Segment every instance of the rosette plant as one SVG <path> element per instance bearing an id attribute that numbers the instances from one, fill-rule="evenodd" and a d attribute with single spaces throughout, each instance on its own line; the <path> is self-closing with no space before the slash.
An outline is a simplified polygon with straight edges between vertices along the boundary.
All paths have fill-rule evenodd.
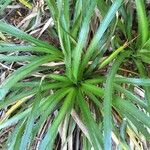
<path id="1" fill-rule="evenodd" d="M 17 44 L 0 41 L 0 58 L 1 62 L 25 62 L 16 66 L 7 78 L 1 83 L 0 90 L 0 109 L 4 112 L 1 118 L 0 123 L 1 134 L 5 129 L 10 128 L 10 133 L 5 144 L 6 149 L 18 150 L 29 149 L 51 150 L 52 149 L 91 149 L 92 147 L 96 150 L 104 149 L 109 150 L 115 148 L 130 149 L 130 140 L 134 143 L 135 147 L 140 149 L 143 147 L 142 142 L 143 136 L 147 142 L 150 141 L 150 114 L 150 80 L 148 76 L 148 66 L 150 59 L 149 21 L 146 12 L 145 5 L 145 1 L 141 0 L 130 1 L 116 0 L 111 1 L 99 0 L 77 0 L 73 1 L 67 0 L 45 0 L 49 9 L 55 25 L 51 29 L 59 41 L 60 46 L 57 47 L 39 39 L 35 38 L 30 35 L 3 21 L 0 22 L 0 31 L 4 34 L 22 39 L 24 44 Z M 143 89 L 145 95 L 141 98 L 136 91 L 138 88 Z M 11 52 L 19 52 L 19 55 L 7 55 Z M 30 52 L 30 55 L 24 55 L 25 52 Z M 128 67 L 129 63 L 131 67 Z"/>

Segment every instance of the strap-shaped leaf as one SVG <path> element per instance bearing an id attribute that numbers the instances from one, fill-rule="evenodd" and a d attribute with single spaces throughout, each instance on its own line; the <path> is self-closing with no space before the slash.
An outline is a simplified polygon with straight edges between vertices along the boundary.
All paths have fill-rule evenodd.
<path id="1" fill-rule="evenodd" d="M 17 131 L 15 133 L 14 137 L 12 139 L 12 144 L 11 142 L 9 146 L 8 144 L 8 150 L 12 150 L 17 149 L 19 150 L 19 146 L 21 141 L 21 137 L 23 133 L 25 126 L 25 124 L 26 118 L 22 120 L 21 121 L 18 125 L 19 125 Z"/>
<path id="2" fill-rule="evenodd" d="M 138 131 L 142 133 L 147 140 L 150 141 L 150 134 L 144 124 L 137 119 L 139 118 L 136 118 L 131 115 L 126 113 L 127 114 L 125 114 L 127 118 L 128 118 L 130 122 L 132 122 Z"/>
<path id="3" fill-rule="evenodd" d="M 40 114 L 43 110 L 44 112 L 47 108 L 48 109 L 48 113 L 49 115 L 51 111 L 54 110 L 54 109 L 60 100 L 69 92 L 70 92 L 70 88 L 65 88 L 60 90 L 59 89 L 56 93 L 55 91 L 55 94 L 49 96 L 43 99 L 40 104 L 40 108 L 41 108 L 39 112 Z M 22 112 L 19 113 L 21 114 L 17 114 L 11 118 L 5 121 L 0 123 L 0 129 L 2 129 L 8 127 L 17 123 L 18 123 L 18 121 L 24 118 L 31 112 L 32 108 L 31 106 L 30 108 L 29 108 Z"/>
<path id="4" fill-rule="evenodd" d="M 111 150 L 111 140 L 112 124 L 112 115 L 111 111 L 112 103 L 114 88 L 113 86 L 114 82 L 115 75 L 117 72 L 119 68 L 119 67 L 124 60 L 124 59 L 130 55 L 130 52 L 125 52 L 127 53 L 124 53 L 117 58 L 113 64 L 110 71 L 109 70 L 108 76 L 106 82 L 105 90 L 104 95 L 104 149 L 107 150 Z"/>
<path id="5" fill-rule="evenodd" d="M 104 18 L 97 31 L 90 44 L 84 57 L 83 60 L 81 67 L 81 76 L 85 68 L 88 63 L 89 59 L 93 56 L 92 55 L 96 48 L 99 42 L 102 38 L 105 32 L 108 28 L 111 22 L 115 15 L 122 3 L 122 0 L 115 0 L 112 5 L 110 9 L 109 9 L 107 14 Z"/>
<path id="6" fill-rule="evenodd" d="M 27 121 L 27 125 L 26 125 L 24 133 L 21 140 L 20 146 L 20 150 L 26 148 L 27 148 L 28 144 L 30 144 L 31 139 L 30 141 L 30 139 L 31 137 L 34 124 L 34 122 L 37 116 L 38 113 L 39 115 L 40 102 L 42 98 L 40 92 L 41 94 L 40 88 L 40 86 L 36 94 L 33 104 L 31 112 L 31 114 L 28 119 Z"/>
<path id="7" fill-rule="evenodd" d="M 14 62 L 21 61 L 30 61 L 36 58 L 37 59 L 39 58 L 35 56 L 11 56 L 0 54 L 0 61 Z"/>
<path id="8" fill-rule="evenodd" d="M 26 33 L 13 26 L 8 24 L 1 21 L 0 22 L 0 31 L 5 32 L 12 35 L 17 37 L 18 38 L 25 40 L 34 44 L 38 46 L 45 47 L 50 49 L 57 50 L 56 48 L 52 46 L 47 43 L 37 39 Z"/>
<path id="9" fill-rule="evenodd" d="M 83 83 L 82 86 L 83 89 L 88 91 L 100 97 L 103 97 L 104 95 L 104 89 L 101 88 L 91 84 L 87 83 Z"/>
<path id="10" fill-rule="evenodd" d="M 72 107 L 73 107 L 74 100 L 75 98 L 75 89 L 72 89 L 68 95 L 67 96 L 58 114 L 54 120 L 51 126 L 52 127 L 49 127 L 48 131 L 41 143 L 40 148 L 40 150 L 46 149 L 49 148 L 47 149 L 52 150 L 53 148 L 53 143 L 55 138 L 57 134 L 58 128 L 64 117 L 65 117 L 66 113 L 70 112 Z"/>
<path id="11" fill-rule="evenodd" d="M 15 128 L 10 135 L 12 135 L 8 137 L 7 143 L 6 146 L 7 144 L 7 149 L 9 150 L 13 150 L 17 139 L 17 137 L 19 133 L 19 132 L 23 126 L 24 122 L 23 120 L 17 124 Z"/>
<path id="12" fill-rule="evenodd" d="M 145 109 L 147 109 L 147 104 L 144 102 L 146 101 L 144 101 L 129 91 L 124 88 L 123 88 L 119 85 L 115 84 L 114 86 L 116 87 L 114 88 L 121 92 L 125 94 L 126 97 L 130 99 L 131 102 L 132 100 L 132 102 L 137 104 Z"/>
<path id="13" fill-rule="evenodd" d="M 0 88 L 0 100 L 2 100 L 8 92 L 13 85 L 26 76 L 33 71 L 38 67 L 44 63 L 48 62 L 49 61 L 53 61 L 58 59 L 54 56 L 47 55 L 49 56 L 44 56 L 38 59 L 31 62 L 31 63 L 24 66 L 20 68 L 9 76 L 1 85 Z"/>
<path id="14" fill-rule="evenodd" d="M 137 85 L 150 86 L 150 79 L 140 78 L 130 78 L 122 77 L 118 77 L 114 80 L 118 83 L 128 83 Z"/>
<path id="15" fill-rule="evenodd" d="M 24 46 L 13 44 L 14 45 L 6 43 L 2 45 L 0 43 L 0 50 L 1 54 L 3 52 L 12 52 L 17 51 L 21 52 L 22 50 L 22 52 L 26 51 L 33 52 L 50 53 L 51 54 L 60 55 L 60 56 L 62 55 L 61 51 L 54 49 L 52 49 L 44 47 L 34 46 L 28 45 Z"/>
<path id="16" fill-rule="evenodd" d="M 144 80 L 147 80 L 147 83 L 150 83 L 150 79 L 147 75 L 147 72 L 144 65 L 143 64 L 140 60 L 134 60 L 136 64 L 141 77 L 142 77 L 142 80 L 144 77 Z M 142 85 L 144 86 L 145 94 L 145 98 L 147 102 L 148 106 L 148 110 L 150 113 L 150 84 L 148 87 L 146 83 L 146 82 Z"/>
<path id="17" fill-rule="evenodd" d="M 145 7 L 144 4 L 144 0 L 135 0 L 137 12 L 138 18 L 138 23 L 139 33 L 141 37 L 141 40 L 142 44 L 141 42 L 142 46 L 143 46 L 148 39 L 149 34 L 148 19 L 146 15 Z"/>
<path id="18" fill-rule="evenodd" d="M 72 83 L 68 77 L 67 76 L 63 76 L 58 74 L 52 74 L 47 77 L 49 77 L 57 81 L 66 82 L 69 84 L 70 83 Z"/>
<path id="19" fill-rule="evenodd" d="M 40 106 L 40 102 L 42 98 L 40 93 L 41 92 L 39 88 L 39 91 L 38 91 L 36 96 L 32 107 L 31 114 L 28 119 L 26 127 L 23 135 L 22 138 L 20 146 L 20 150 L 21 150 L 26 147 L 27 147 L 30 142 L 31 144 L 31 138 L 30 140 L 31 134 L 32 136 L 34 122 L 39 115 L 39 110 L 40 108 L 40 113 L 45 113 L 41 115 L 45 117 L 41 119 L 44 120 L 42 119 L 46 120 L 48 116 L 54 109 L 59 102 L 70 90 L 71 89 L 65 88 L 60 90 L 59 90 L 49 97 L 47 99 L 43 105 L 46 109 L 46 112 L 43 108 L 42 110 L 42 106 Z M 45 121 L 42 121 L 42 125 L 44 122 Z M 46 107 L 47 105 L 47 109 Z"/>
<path id="20" fill-rule="evenodd" d="M 23 112 L 19 114 L 16 115 L 10 119 L 5 121 L 2 123 L 0 123 L 0 129 L 2 129 L 8 127 L 12 125 L 16 125 L 14 124 L 18 123 L 18 121 L 26 117 L 27 115 L 31 110 L 31 108 L 30 108 L 28 109 L 27 109 Z"/>
<path id="21" fill-rule="evenodd" d="M 93 77 L 95 78 L 85 80 L 85 83 L 96 84 L 102 83 L 106 81 L 106 77 L 102 76 L 101 77 L 97 76 L 99 77 Z"/>
<path id="22" fill-rule="evenodd" d="M 84 122 L 85 120 L 85 124 L 87 127 L 90 138 L 90 139 L 95 150 L 101 150 L 103 146 L 102 137 L 103 137 L 101 133 L 101 131 L 98 126 L 95 122 L 95 121 L 92 116 L 90 111 L 86 103 L 82 93 L 80 92 L 82 91 L 79 91 L 78 98 L 78 103 L 81 110 L 83 117 Z"/>
<path id="23" fill-rule="evenodd" d="M 86 15 L 83 21 L 79 34 L 79 36 L 78 40 L 77 45 L 74 50 L 73 59 L 73 73 L 76 80 L 77 80 L 78 71 L 81 59 L 81 57 L 82 51 L 85 45 L 87 39 L 89 28 L 90 19 L 91 19 L 94 9 L 96 5 L 96 1 L 94 0 L 93 0 L 90 5 L 90 7 L 89 7 Z"/>
<path id="24" fill-rule="evenodd" d="M 150 128 L 150 117 L 143 112 L 141 111 L 135 106 L 130 102 L 122 99 L 120 98 L 118 98 L 114 100 L 113 103 L 114 107 L 116 107 L 118 109 L 123 111 L 125 115 L 126 113 L 131 115 L 141 122 L 142 123 L 149 128 Z M 137 116 L 138 113 L 138 118 Z"/>

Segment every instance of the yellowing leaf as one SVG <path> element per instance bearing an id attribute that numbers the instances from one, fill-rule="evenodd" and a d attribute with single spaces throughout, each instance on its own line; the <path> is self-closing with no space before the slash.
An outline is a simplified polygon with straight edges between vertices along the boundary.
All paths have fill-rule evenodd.
<path id="1" fill-rule="evenodd" d="M 26 0 L 19 0 L 20 2 L 21 3 L 30 9 L 32 9 L 32 5 Z"/>

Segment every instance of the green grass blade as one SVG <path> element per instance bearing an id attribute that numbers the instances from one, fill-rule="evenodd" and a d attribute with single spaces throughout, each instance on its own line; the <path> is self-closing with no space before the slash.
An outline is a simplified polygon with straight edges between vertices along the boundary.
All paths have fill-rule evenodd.
<path id="1" fill-rule="evenodd" d="M 21 137 L 23 133 L 25 126 L 25 118 L 22 122 L 21 120 L 21 125 L 19 122 L 20 126 L 21 127 L 19 127 L 17 132 L 14 138 L 13 139 L 13 140 L 10 146 L 8 146 L 8 149 L 10 150 L 19 149 L 19 146 L 21 141 Z"/>
<path id="2" fill-rule="evenodd" d="M 150 84 L 148 86 L 147 85 L 148 81 L 150 83 L 150 78 L 147 76 L 147 71 L 145 70 L 145 66 L 143 64 L 140 60 L 134 60 L 135 62 L 141 77 L 145 79 L 143 80 L 147 80 L 146 83 L 143 84 L 143 85 L 145 92 L 145 98 L 147 102 L 148 106 L 148 110 L 150 113 Z"/>
<path id="3" fill-rule="evenodd" d="M 40 104 L 40 108 L 41 108 L 39 112 L 39 113 L 43 112 L 48 109 L 49 110 L 48 113 L 49 115 L 50 113 L 56 106 L 61 99 L 69 92 L 70 92 L 70 88 L 64 88 L 60 90 L 59 90 L 52 95 L 51 95 L 44 99 L 42 101 Z M 17 114 L 9 119 L 5 121 L 0 123 L 0 130 L 4 128 L 8 127 L 17 123 L 19 123 L 17 122 L 24 118 L 26 118 L 27 115 L 31 112 L 32 108 L 32 107 L 29 108 L 19 114 Z"/>
<path id="4" fill-rule="evenodd" d="M 8 92 L 13 85 L 14 85 L 20 80 L 26 76 L 38 67 L 43 64 L 49 61 L 52 61 L 57 59 L 53 56 L 47 55 L 49 56 L 44 56 L 40 58 L 37 60 L 36 60 L 31 63 L 24 66 L 20 68 L 9 76 L 1 85 L 0 88 L 0 100 L 2 100 Z"/>
<path id="5" fill-rule="evenodd" d="M 131 115 L 141 122 L 142 123 L 149 128 L 150 128 L 150 117 L 148 115 L 141 111 L 135 106 L 130 102 L 128 101 L 126 101 L 120 98 L 118 98 L 114 100 L 113 103 L 116 108 L 124 112 L 125 115 L 126 113 Z"/>
<path id="6" fill-rule="evenodd" d="M 144 44 L 142 47 L 140 51 L 142 51 L 143 48 L 143 51 L 147 50 L 146 54 L 147 53 L 150 53 L 149 48 L 150 50 L 150 39 L 148 39 Z"/>
<path id="7" fill-rule="evenodd" d="M 148 39 L 149 34 L 148 19 L 146 15 L 146 11 L 144 10 L 146 10 L 144 5 L 145 1 L 143 0 L 135 0 L 136 8 L 137 9 L 138 23 L 139 33 L 141 37 L 141 40 L 142 44 L 141 42 L 142 46 L 143 46 Z"/>
<path id="8" fill-rule="evenodd" d="M 66 82 L 69 83 L 67 84 L 72 83 L 68 77 L 67 76 L 63 76 L 58 74 L 52 74 L 47 77 L 49 77 L 55 80 L 56 81 Z"/>
<path id="9" fill-rule="evenodd" d="M 93 77 L 95 78 L 85 80 L 85 83 L 93 84 L 97 84 L 102 83 L 106 81 L 106 77 L 102 76 L 100 77 Z"/>
<path id="10" fill-rule="evenodd" d="M 39 89 L 36 94 L 36 96 L 34 100 L 30 115 L 27 121 L 27 123 L 25 129 L 25 130 L 21 139 L 21 142 L 19 147 L 20 147 L 19 149 L 21 150 L 25 148 L 26 149 L 31 142 L 31 136 L 33 132 L 33 128 L 35 120 L 36 120 L 37 114 L 39 114 L 39 112 L 40 106 L 39 108 L 40 102 L 42 98 L 40 92 L 41 94 L 40 87 L 39 88 Z"/>
<path id="11" fill-rule="evenodd" d="M 85 125 L 87 126 L 89 135 L 90 137 L 90 139 L 95 150 L 99 150 L 102 149 L 103 146 L 101 145 L 103 145 L 102 138 L 101 130 L 99 129 L 97 124 L 96 124 L 94 119 L 93 118 L 89 109 L 81 92 L 81 90 L 78 96 L 78 104 L 80 108 L 83 115 L 83 118 L 86 124 Z"/>
<path id="12" fill-rule="evenodd" d="M 83 88 L 82 87 L 83 90 L 86 94 L 93 102 L 94 103 L 97 105 L 97 108 L 98 106 L 101 111 L 102 109 L 102 104 L 100 100 L 92 93 L 91 92 L 86 90 Z"/>
<path id="13" fill-rule="evenodd" d="M 12 118 L 1 123 L 0 124 L 0 129 L 1 129 L 17 124 L 15 123 L 19 123 L 17 122 L 24 118 L 26 118 L 27 114 L 31 111 L 31 108 L 30 108 L 28 109 L 27 109 L 19 114 L 16 115 L 12 117 Z"/>
<path id="14" fill-rule="evenodd" d="M 130 99 L 130 101 L 139 105 L 139 106 L 145 108 L 143 109 L 147 109 L 147 105 L 144 101 L 144 100 L 141 99 L 129 91 L 124 88 L 123 88 L 119 85 L 116 84 L 114 85 L 116 90 L 120 91 L 121 93 L 125 94 L 126 97 Z"/>
<path id="15" fill-rule="evenodd" d="M 45 47 L 50 49 L 54 49 L 57 50 L 56 48 L 52 46 L 47 43 L 37 39 L 24 32 L 13 26 L 8 24 L 1 21 L 0 22 L 0 31 L 5 32 L 14 36 L 16 36 L 16 37 L 27 41 L 33 43 L 38 46 Z"/>
<path id="16" fill-rule="evenodd" d="M 107 12 L 109 8 L 109 4 L 108 3 L 110 2 L 105 2 L 105 0 L 100 0 L 97 2 L 98 10 L 99 8 L 101 15 L 102 13 L 102 17 L 105 17 L 105 15 Z"/>
<path id="17" fill-rule="evenodd" d="M 29 91 L 30 90 L 24 90 L 25 87 L 23 87 L 20 89 L 21 90 L 17 92 L 16 89 L 13 91 L 16 91 L 12 93 L 7 97 L 6 97 L 4 101 L 0 101 L 0 109 L 8 107 L 10 105 L 15 102 L 31 95 L 35 95 L 35 94 L 37 90 L 37 87 L 39 85 L 36 85 L 36 87 L 35 87 Z M 65 88 L 70 85 L 71 84 L 69 84 L 62 82 L 57 82 L 59 83 L 55 82 L 57 83 L 50 83 L 44 84 L 43 82 L 43 85 L 41 87 L 41 92 L 46 91 L 51 89 L 55 90 L 53 89 Z M 26 83 L 21 83 L 24 84 Z"/>
<path id="18" fill-rule="evenodd" d="M 118 77 L 114 80 L 118 83 L 128 83 L 137 85 L 150 86 L 150 79 L 140 78 L 130 78 L 122 77 Z"/>
<path id="19" fill-rule="evenodd" d="M 107 65 L 113 60 L 116 58 L 119 53 L 123 51 L 126 46 L 125 43 L 124 45 L 120 47 L 116 50 L 109 56 L 100 64 L 99 69 L 101 69 Z"/>
<path id="20" fill-rule="evenodd" d="M 31 135 L 33 132 L 33 126 L 36 119 L 36 117 L 40 116 L 41 114 L 42 120 L 37 123 L 40 129 L 41 127 L 41 125 L 45 122 L 47 118 L 52 112 L 56 106 L 65 95 L 69 92 L 70 92 L 70 89 L 66 88 L 62 88 L 64 89 L 59 90 L 52 95 L 48 96 L 45 100 L 42 100 L 42 102 L 45 101 L 44 103 L 40 103 L 40 102 L 42 98 L 40 92 L 41 94 L 41 89 L 37 89 L 39 90 L 34 101 L 30 114 L 31 114 L 28 119 L 26 127 L 24 133 L 22 137 L 22 139 L 20 147 L 21 150 L 25 147 L 27 147 L 27 144 L 30 143 L 31 143 Z M 40 86 L 39 88 L 41 88 Z M 44 111 L 44 115 L 43 113 Z"/>
<path id="21" fill-rule="evenodd" d="M 96 5 L 96 1 L 94 0 L 91 3 L 90 7 L 89 7 L 86 15 L 83 21 L 79 34 L 78 42 L 76 43 L 78 43 L 75 49 L 74 48 L 73 61 L 73 73 L 76 80 L 77 80 L 78 71 L 81 59 L 81 57 L 82 51 L 86 42 L 88 34 L 89 28 L 90 19 L 91 19 L 94 9 Z"/>
<path id="22" fill-rule="evenodd" d="M 45 0 L 47 4 L 47 5 L 49 8 L 51 12 L 51 14 L 55 22 L 55 24 L 58 17 L 58 10 L 55 0 Z"/>
<path id="23" fill-rule="evenodd" d="M 104 90 L 101 88 L 91 84 L 87 83 L 83 83 L 81 87 L 85 90 L 86 90 L 100 97 L 103 97 L 104 95 Z"/>
<path id="24" fill-rule="evenodd" d="M 63 105 L 60 110 L 58 114 L 54 120 L 50 128 L 49 128 L 47 133 L 42 141 L 41 145 L 40 146 L 40 150 L 42 150 L 48 148 L 51 150 L 53 149 L 53 143 L 55 138 L 57 134 L 57 131 L 59 126 L 66 114 L 67 113 L 70 111 L 73 105 L 75 97 L 75 89 L 72 89 L 68 95 L 67 96 L 63 104 Z"/>
<path id="25" fill-rule="evenodd" d="M 119 68 L 119 67 L 124 60 L 130 53 L 126 52 L 128 53 L 123 53 L 122 55 L 118 56 L 118 57 L 113 64 L 110 71 L 109 70 L 108 76 L 106 82 L 105 90 L 104 95 L 104 149 L 106 150 L 110 150 L 112 145 L 111 144 L 111 140 L 112 124 L 112 116 L 111 112 L 112 102 L 113 97 L 114 87 L 113 88 L 115 74 L 116 74 Z"/>
<path id="26" fill-rule="evenodd" d="M 0 46 L 0 50 L 1 54 L 3 52 L 12 52 L 16 51 L 23 52 L 29 51 L 30 52 L 35 52 L 48 53 L 58 55 L 62 55 L 61 51 L 57 50 L 56 51 L 56 47 L 55 49 L 50 49 L 50 48 L 35 46 L 27 45 L 25 46 L 17 45 L 13 44 L 15 45 L 6 45 Z"/>
<path id="27" fill-rule="evenodd" d="M 83 60 L 81 67 L 81 74 L 82 74 L 85 68 L 88 63 L 88 62 L 96 48 L 100 40 L 102 39 L 105 32 L 108 28 L 111 22 L 115 15 L 122 3 L 122 0 L 115 0 L 112 5 L 107 14 L 104 18 L 97 31 L 90 44 L 84 57 Z"/>
<path id="28" fill-rule="evenodd" d="M 147 129 L 144 125 L 143 123 L 142 123 L 137 119 L 131 115 L 129 114 L 125 114 L 129 120 L 130 121 L 133 123 L 137 130 L 143 134 L 147 141 L 150 141 L 150 134 Z"/>
<path id="29" fill-rule="evenodd" d="M 38 59 L 38 57 L 34 56 L 11 56 L 0 54 L 0 61 L 14 62 L 21 61 L 30 61 L 34 59 Z"/>
<path id="30" fill-rule="evenodd" d="M 24 123 L 22 120 L 21 122 L 19 122 L 16 126 L 16 127 L 12 132 L 9 137 L 7 141 L 7 149 L 10 150 L 14 150 L 14 148 L 17 138 L 18 134 L 22 127 Z"/>

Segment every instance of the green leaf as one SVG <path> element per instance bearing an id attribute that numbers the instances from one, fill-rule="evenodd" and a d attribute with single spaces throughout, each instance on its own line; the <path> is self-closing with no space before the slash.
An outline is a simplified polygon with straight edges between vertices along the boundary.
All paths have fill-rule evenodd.
<path id="1" fill-rule="evenodd" d="M 147 51 L 149 51 L 145 53 L 149 53 L 150 45 L 150 37 L 144 44 L 140 50 L 141 52 L 144 51 L 142 52 Z"/>
<path id="2" fill-rule="evenodd" d="M 29 91 L 28 89 L 26 90 L 24 90 L 24 86 L 22 90 L 21 88 L 20 91 L 16 91 L 16 89 L 7 97 L 6 97 L 5 101 L 1 101 L 0 104 L 0 109 L 7 107 L 13 103 L 24 98 L 24 97 L 28 97 L 28 96 L 36 94 L 37 90 L 37 89 L 38 83 L 33 89 Z M 41 87 L 41 92 L 46 91 L 52 89 L 54 89 L 65 88 L 70 85 L 70 84 L 62 82 L 57 82 L 59 83 L 55 82 L 57 83 L 51 83 L 43 84 Z M 24 84 L 26 83 L 21 83 Z"/>
<path id="3" fill-rule="evenodd" d="M 131 52 L 125 52 L 127 53 L 123 53 L 119 56 L 118 57 L 113 64 L 110 71 L 109 72 L 107 77 L 105 89 L 104 96 L 104 149 L 106 150 L 110 150 L 111 148 L 111 140 L 112 124 L 112 115 L 111 111 L 113 95 L 114 91 L 114 87 L 113 87 L 115 75 L 117 72 L 119 68 L 119 67 L 124 60 L 130 53 Z"/>
<path id="4" fill-rule="evenodd" d="M 140 52 L 136 55 L 139 56 L 142 61 L 149 64 L 150 62 L 150 53 L 146 52 L 148 53 L 142 53 Z"/>
<path id="5" fill-rule="evenodd" d="M 59 90 L 52 95 L 49 96 L 43 99 L 40 104 L 40 108 L 39 113 L 41 113 L 45 111 L 46 110 L 48 110 L 48 114 L 50 114 L 54 109 L 60 100 L 69 92 L 70 92 L 70 88 L 64 88 L 60 90 Z M 18 113 L 20 114 L 17 114 L 5 121 L 1 123 L 0 124 L 0 129 L 2 129 L 8 127 L 17 123 L 18 123 L 18 121 L 22 119 L 27 117 L 27 115 L 31 112 L 32 108 L 33 107 L 31 107 L 27 108 L 25 111 Z"/>
<path id="6" fill-rule="evenodd" d="M 0 100 L 2 100 L 8 92 L 12 86 L 13 86 L 20 80 L 25 77 L 34 70 L 41 65 L 49 61 L 53 61 L 58 59 L 54 57 L 56 56 L 52 56 L 48 55 L 49 56 L 44 56 L 38 59 L 31 62 L 31 63 L 24 66 L 20 68 L 14 72 L 1 84 L 0 89 Z"/>
<path id="7" fill-rule="evenodd" d="M 86 15 L 84 19 L 79 33 L 79 37 L 78 40 L 77 45 L 74 50 L 73 55 L 73 73 L 76 80 L 77 80 L 79 66 L 80 64 L 82 51 L 85 45 L 87 38 L 89 30 L 89 26 L 90 20 L 93 14 L 94 9 L 96 5 L 96 1 L 94 0 L 93 0 L 90 5 L 90 7 L 89 7 Z"/>
<path id="8" fill-rule="evenodd" d="M 123 88 L 119 85 L 115 84 L 114 87 L 115 85 L 115 89 L 116 89 L 122 93 L 125 94 L 126 97 L 130 99 L 130 101 L 134 103 L 140 105 L 138 106 L 145 108 L 143 109 L 147 109 L 147 105 L 144 100 L 141 99 L 129 91 L 124 88 Z"/>
<path id="9" fill-rule="evenodd" d="M 100 76 L 89 79 L 85 80 L 85 83 L 95 84 L 102 83 L 106 81 L 106 77 L 103 76 L 99 77 Z"/>
<path id="10" fill-rule="evenodd" d="M 38 59 L 38 57 L 34 56 L 11 56 L 0 54 L 0 61 L 14 62 L 21 61 L 30 61 L 34 59 Z"/>
<path id="11" fill-rule="evenodd" d="M 58 50 L 54 47 L 45 42 L 42 41 L 35 38 L 34 38 L 28 34 L 11 25 L 8 24 L 1 21 L 0 22 L 0 31 L 5 32 L 17 37 L 18 38 L 22 39 L 35 44 L 36 45 L 42 47 L 44 47 L 55 50 L 57 51 Z"/>
<path id="12" fill-rule="evenodd" d="M 105 32 L 109 26 L 111 22 L 115 15 L 122 3 L 122 0 L 115 0 L 112 5 L 110 9 L 109 9 L 107 14 L 104 18 L 98 29 L 91 42 L 89 46 L 85 55 L 84 56 L 83 61 L 81 65 L 81 76 L 85 68 L 88 63 L 88 62 L 96 48 L 98 44 L 102 39 Z"/>
<path id="13" fill-rule="evenodd" d="M 49 77 L 57 81 L 66 82 L 69 84 L 70 83 L 72 83 L 68 77 L 67 76 L 63 76 L 58 74 L 52 74 L 47 77 Z"/>
<path id="14" fill-rule="evenodd" d="M 16 134 L 16 138 L 15 136 L 10 146 L 9 147 L 10 150 L 19 149 L 19 146 L 21 141 L 21 137 L 23 133 L 25 126 L 25 118 L 20 125 L 20 128 L 19 126 L 18 130 Z"/>
<path id="15" fill-rule="evenodd" d="M 67 113 L 68 113 L 72 110 L 70 109 L 74 106 L 73 105 L 75 97 L 75 89 L 72 89 L 68 95 L 67 96 L 58 114 L 54 120 L 51 126 L 52 127 L 49 127 L 48 131 L 45 136 L 41 143 L 40 148 L 40 150 L 47 149 L 47 148 L 51 150 L 53 149 L 53 143 L 55 138 L 57 134 L 57 131 L 59 126 L 66 114 Z"/>
<path id="16" fill-rule="evenodd" d="M 21 139 L 21 142 L 19 147 L 21 147 L 18 149 L 23 150 L 21 149 L 26 149 L 31 142 L 31 136 L 33 132 L 34 121 L 35 121 L 38 114 L 39 114 L 40 102 L 42 98 L 41 95 L 40 86 L 39 84 L 39 88 L 36 94 L 33 104 L 30 115 L 28 118 L 27 123 L 25 129 L 25 130 Z"/>
<path id="17" fill-rule="evenodd" d="M 103 108 L 101 101 L 93 94 L 89 91 L 88 91 L 83 88 L 82 89 L 86 94 L 97 106 L 97 108 L 98 106 L 101 111 L 102 111 L 102 106 Z"/>
<path id="18" fill-rule="evenodd" d="M 148 39 L 149 34 L 148 19 L 146 15 L 146 11 L 144 10 L 146 10 L 144 4 L 144 0 L 135 0 L 136 7 L 137 11 L 138 19 L 138 23 L 139 33 L 141 37 L 141 43 L 142 41 L 141 45 L 143 46 Z"/>
<path id="19" fill-rule="evenodd" d="M 104 93 L 104 90 L 101 88 L 91 84 L 87 83 L 83 83 L 81 87 L 85 90 L 86 90 L 94 94 L 95 95 L 100 96 L 98 97 L 103 97 Z"/>
<path id="20" fill-rule="evenodd" d="M 129 120 L 130 121 L 131 121 L 136 128 L 137 130 L 138 131 L 142 133 L 146 139 L 146 140 L 150 141 L 150 134 L 147 129 L 142 122 L 141 122 L 137 119 L 131 115 L 129 114 L 125 114 Z"/>
<path id="21" fill-rule="evenodd" d="M 113 60 L 116 58 L 119 53 L 123 51 L 127 44 L 125 43 L 124 45 L 120 47 L 116 50 L 109 56 L 100 64 L 99 69 L 101 69 L 107 65 Z"/>
<path id="22" fill-rule="evenodd" d="M 110 5 L 108 3 L 110 2 L 105 2 L 105 0 L 100 0 L 97 2 L 98 10 L 99 8 L 101 15 L 102 13 L 102 17 L 105 17 L 105 13 L 106 14 L 108 10 Z"/>
<path id="23" fill-rule="evenodd" d="M 103 146 L 101 145 L 103 145 L 102 138 L 103 137 L 101 131 L 98 127 L 98 126 L 95 122 L 95 121 L 92 116 L 90 111 L 86 103 L 82 93 L 80 92 L 82 91 L 79 91 L 78 100 L 78 104 L 81 110 L 83 116 L 83 120 L 84 120 L 86 124 L 85 125 L 87 126 L 89 135 L 90 137 L 90 139 L 95 150 L 99 150 L 102 149 Z"/>
<path id="24" fill-rule="evenodd" d="M 0 124 L 0 129 L 2 129 L 8 127 L 12 125 L 16 125 L 14 124 L 18 123 L 18 121 L 26 117 L 27 115 L 31 110 L 31 108 L 30 108 L 28 109 L 27 109 L 24 111 L 18 114 L 17 114 L 10 119 L 7 120 L 1 123 Z"/>
<path id="25" fill-rule="evenodd" d="M 146 83 L 143 84 L 145 92 L 145 98 L 147 102 L 148 106 L 148 110 L 150 113 L 150 85 L 149 83 L 149 86 L 147 86 L 148 81 L 150 83 L 150 82 L 150 78 L 147 76 L 147 72 L 144 65 L 143 64 L 140 60 L 134 60 L 135 62 L 141 77 L 142 78 L 144 78 L 144 80 L 147 80 Z"/>
<path id="26" fill-rule="evenodd" d="M 18 123 L 15 128 L 12 132 L 8 138 L 7 143 L 7 149 L 10 150 L 14 150 L 14 148 L 18 134 L 19 134 L 19 132 L 21 129 L 24 123 L 24 121 L 22 121 Z"/>
<path id="27" fill-rule="evenodd" d="M 114 100 L 113 103 L 114 107 L 115 107 L 120 110 L 124 112 L 124 114 L 129 114 L 131 115 L 142 123 L 149 128 L 150 128 L 150 117 L 148 115 L 141 111 L 135 106 L 130 102 L 122 99 L 120 98 L 118 98 Z"/>
<path id="28" fill-rule="evenodd" d="M 35 52 L 48 53 L 62 56 L 62 54 L 60 50 L 56 50 L 56 48 L 54 49 L 50 48 L 52 49 L 46 47 L 42 47 L 36 46 L 27 45 L 23 46 L 14 44 L 13 45 L 6 43 L 6 45 L 4 45 L 0 46 L 0 50 L 1 54 L 3 52 L 12 52 L 17 51 L 22 52 L 20 51 L 25 52 L 23 51 Z"/>
<path id="29" fill-rule="evenodd" d="M 51 12 L 51 14 L 55 22 L 56 22 L 56 21 L 58 17 L 58 12 L 59 14 L 56 2 L 53 0 L 45 0 L 47 4 L 47 5 L 49 8 Z"/>
<path id="30" fill-rule="evenodd" d="M 137 85 L 150 86 L 150 79 L 140 78 L 130 78 L 122 77 L 118 77 L 114 80 L 118 83 L 128 83 Z"/>

